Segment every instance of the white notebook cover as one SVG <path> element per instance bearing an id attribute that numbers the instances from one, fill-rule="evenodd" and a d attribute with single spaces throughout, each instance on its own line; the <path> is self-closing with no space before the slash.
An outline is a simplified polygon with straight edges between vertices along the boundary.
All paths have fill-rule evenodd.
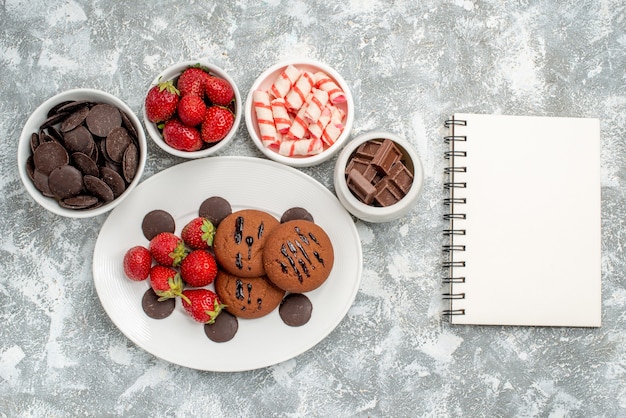
<path id="1" fill-rule="evenodd" d="M 465 198 L 467 203 L 454 205 L 453 212 L 464 213 L 467 219 L 453 219 L 454 229 L 465 229 L 465 235 L 453 235 L 454 245 L 466 246 L 464 251 L 454 251 L 454 259 L 465 261 L 465 267 L 454 267 L 454 276 L 465 278 L 465 283 L 453 283 L 452 293 L 464 298 L 450 301 L 454 310 L 463 310 L 465 314 L 448 316 L 452 324 L 600 327 L 601 323 L 601 201 L 600 178 L 600 129 L 598 119 L 455 114 L 453 119 L 466 121 L 466 126 L 453 125 L 454 136 L 466 136 L 466 141 L 453 141 L 456 151 L 466 151 L 466 157 L 456 157 L 453 165 L 466 167 L 466 173 L 454 172 L 454 182 L 466 183 L 466 188 L 453 188 L 455 198 Z"/>

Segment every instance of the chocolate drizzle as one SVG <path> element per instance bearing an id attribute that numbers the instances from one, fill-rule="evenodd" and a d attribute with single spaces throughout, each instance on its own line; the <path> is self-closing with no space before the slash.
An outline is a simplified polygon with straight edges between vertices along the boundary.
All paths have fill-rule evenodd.
<path id="1" fill-rule="evenodd" d="M 313 241 L 319 245 L 319 243 L 317 239 L 313 233 L 309 232 L 309 236 Z"/>
<path id="2" fill-rule="evenodd" d="M 324 259 L 320 256 L 319 252 L 315 251 L 313 253 L 315 257 L 318 261 L 319 262 L 324 266 Z"/>
<path id="3" fill-rule="evenodd" d="M 235 260 L 235 264 L 238 269 L 243 269 L 243 264 L 242 260 L 241 253 L 237 253 Z"/>
<path id="4" fill-rule="evenodd" d="M 300 239 L 306 244 L 308 245 L 309 244 L 308 239 L 301 231 L 299 227 L 295 226 L 297 227 L 294 227 L 295 232 L 299 235 Z"/>
<path id="5" fill-rule="evenodd" d="M 243 300 L 244 298 L 243 289 L 243 285 L 241 280 L 239 278 L 236 282 L 236 286 L 235 295 L 238 300 Z"/>
<path id="6" fill-rule="evenodd" d="M 235 226 L 234 239 L 236 244 L 238 245 L 242 242 L 243 236 L 243 229 L 244 219 L 242 216 L 238 216 L 236 220 Z"/>
<path id="7" fill-rule="evenodd" d="M 248 260 L 251 260 L 252 256 L 252 246 L 254 242 L 254 238 L 251 236 L 247 236 L 246 239 L 246 243 L 248 246 Z"/>
<path id="8" fill-rule="evenodd" d="M 298 269 L 296 264 L 294 260 L 288 252 L 286 247 L 284 243 L 281 247 L 281 253 L 287 260 L 292 268 L 298 279 L 301 283 L 303 279 L 299 270 Z M 284 272 L 287 273 L 286 269 L 283 269 Z"/>
<path id="9" fill-rule="evenodd" d="M 307 237 L 298 226 L 294 226 L 294 230 L 299 238 L 293 241 L 287 240 L 281 245 L 281 253 L 288 263 L 300 283 L 303 283 L 304 278 L 311 276 L 310 270 L 316 269 L 316 263 L 312 260 L 307 251 L 314 242 L 317 246 L 321 246 L 315 235 L 309 232 Z M 317 261 L 324 266 L 324 261 L 319 252 L 313 249 L 312 253 Z M 283 261 L 279 261 L 281 268 L 282 274 L 288 274 L 289 270 L 287 265 Z"/>
<path id="10" fill-rule="evenodd" d="M 235 223 L 234 240 L 237 245 L 240 245 L 244 239 L 243 237 L 244 221 L 243 216 L 238 216 Z M 248 248 L 247 251 L 247 259 L 251 261 L 253 256 L 252 251 L 252 247 L 254 243 L 254 237 L 249 235 L 245 237 L 245 241 Z M 265 228 L 264 224 L 265 223 L 261 222 L 258 228 L 257 233 L 257 239 L 261 241 Z M 243 265 L 241 257 L 241 253 L 237 253 L 236 260 L 236 267 L 243 270 Z"/>
<path id="11" fill-rule="evenodd" d="M 236 282 L 235 293 L 235 297 L 239 300 L 245 300 L 245 295 L 243 283 L 241 279 L 237 279 Z M 248 292 L 247 301 L 248 305 L 252 304 L 252 295 L 251 295 L 253 287 L 252 283 L 247 283 L 246 287 Z M 262 298 L 257 298 L 256 302 L 259 310 L 262 306 Z M 240 309 L 245 311 L 245 306 Z"/>
<path id="12" fill-rule="evenodd" d="M 314 266 L 313 266 L 309 257 L 306 251 L 300 242 L 296 241 L 296 245 L 298 248 L 302 253 L 306 260 L 311 264 L 314 269 L 316 267 Z"/>

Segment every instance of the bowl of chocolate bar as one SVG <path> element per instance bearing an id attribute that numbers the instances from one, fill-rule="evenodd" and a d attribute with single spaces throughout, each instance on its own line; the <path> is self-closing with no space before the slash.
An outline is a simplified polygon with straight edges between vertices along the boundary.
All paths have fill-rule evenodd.
<path id="1" fill-rule="evenodd" d="M 140 121 L 133 111 L 120 99 L 106 92 L 93 89 L 80 88 L 62 92 L 44 101 L 28 118 L 21 133 L 18 146 L 18 170 L 23 183 L 30 196 L 44 208 L 58 215 L 73 218 L 86 218 L 96 216 L 111 210 L 127 197 L 140 181 L 145 167 L 147 148 L 145 135 Z"/>
<path id="2" fill-rule="evenodd" d="M 374 131 L 359 135 L 353 139 L 343 148 L 336 161 L 334 173 L 334 186 L 338 199 L 351 214 L 365 221 L 374 223 L 387 222 L 400 218 L 411 210 L 418 198 L 422 188 L 423 178 L 423 168 L 418 154 L 407 140 L 388 132 Z"/>
<path id="3" fill-rule="evenodd" d="M 295 167 L 304 167 L 316 165 L 329 159 L 341 149 L 349 137 L 354 119 L 354 103 L 348 85 L 340 74 L 330 66 L 314 60 L 290 60 L 273 65 L 262 73 L 252 85 L 247 96 L 244 111 L 246 127 L 253 141 L 262 154 L 275 161 Z"/>

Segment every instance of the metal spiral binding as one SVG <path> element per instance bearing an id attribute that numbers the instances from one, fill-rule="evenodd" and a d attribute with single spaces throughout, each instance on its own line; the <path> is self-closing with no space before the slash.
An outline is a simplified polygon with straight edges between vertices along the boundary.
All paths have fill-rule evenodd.
<path id="1" fill-rule="evenodd" d="M 443 310 L 444 318 L 448 319 L 454 315 L 465 315 L 465 309 L 454 309 L 453 302 L 465 298 L 465 293 L 454 291 L 454 284 L 465 283 L 465 277 L 454 276 L 454 269 L 458 267 L 465 267 L 465 261 L 456 259 L 455 254 L 465 251 L 465 245 L 456 244 L 454 240 L 455 236 L 466 235 L 466 230 L 455 228 L 454 221 L 460 219 L 466 219 L 466 214 L 457 212 L 458 205 L 466 205 L 466 198 L 455 196 L 455 189 L 466 188 L 468 184 L 455 180 L 455 173 L 466 173 L 467 167 L 455 163 L 468 155 L 465 151 L 455 149 L 455 143 L 467 140 L 466 136 L 455 135 L 454 126 L 466 126 L 467 122 L 463 120 L 450 119 L 445 121 L 444 126 L 451 129 L 451 135 L 444 136 L 445 143 L 449 144 L 450 149 L 444 153 L 444 157 L 450 162 L 444 170 L 444 174 L 448 177 L 444 184 L 444 188 L 449 191 L 449 196 L 443 201 L 448 210 L 443 216 L 445 221 L 449 222 L 449 228 L 443 230 L 443 234 L 448 240 L 448 244 L 443 245 L 442 249 L 448 258 L 442 263 L 442 267 L 447 271 L 447 276 L 442 279 L 448 290 L 442 294 L 443 299 L 449 301 L 449 308 Z"/>

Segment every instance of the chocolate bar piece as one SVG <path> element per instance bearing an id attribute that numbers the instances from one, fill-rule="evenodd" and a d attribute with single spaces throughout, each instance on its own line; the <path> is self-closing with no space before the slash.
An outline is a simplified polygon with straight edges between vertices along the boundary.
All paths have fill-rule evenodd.
<path id="1" fill-rule="evenodd" d="M 356 169 L 352 169 L 348 174 L 347 179 L 347 183 L 348 187 L 355 196 L 359 199 L 366 204 L 371 204 L 377 191 L 375 186 L 369 181 Z"/>
<path id="2" fill-rule="evenodd" d="M 390 180 L 402 191 L 403 195 L 407 194 L 411 187 L 413 180 L 413 174 L 407 169 L 405 165 L 400 163 L 395 163 L 391 168 L 389 176 Z"/>
<path id="3" fill-rule="evenodd" d="M 378 174 L 376 170 L 371 166 L 370 162 L 361 158 L 352 158 L 347 165 L 346 169 L 346 173 L 348 173 L 353 169 L 355 169 L 361 173 L 368 181 L 373 183 L 375 182 L 375 178 Z"/>
<path id="4" fill-rule="evenodd" d="M 362 144 L 356 149 L 355 153 L 355 157 L 363 159 L 369 161 L 373 158 L 378 150 L 381 146 L 383 142 L 379 140 L 371 140 Z"/>
<path id="5" fill-rule="evenodd" d="M 377 184 L 376 187 L 377 192 L 374 196 L 374 202 L 383 207 L 390 206 L 396 203 L 402 199 L 405 195 L 394 183 L 389 177 L 386 177 Z"/>
<path id="6" fill-rule="evenodd" d="M 379 172 L 383 174 L 388 175 L 391 168 L 396 162 L 400 160 L 402 154 L 394 142 L 386 138 L 381 145 L 377 150 L 375 154 L 372 159 L 371 163 Z"/>

